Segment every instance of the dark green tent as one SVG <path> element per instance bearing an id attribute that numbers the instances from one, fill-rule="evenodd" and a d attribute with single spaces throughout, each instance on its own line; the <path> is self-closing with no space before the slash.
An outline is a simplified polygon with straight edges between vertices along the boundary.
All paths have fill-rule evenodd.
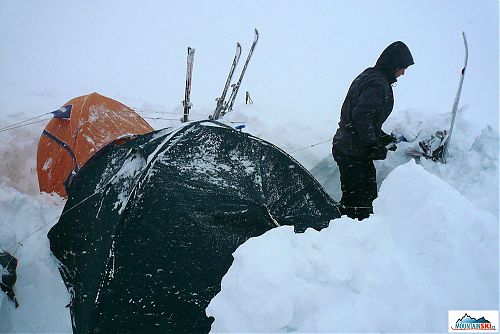
<path id="1" fill-rule="evenodd" d="M 179 129 L 168 129 L 140 136 L 122 145 L 110 144 L 84 166 L 72 182 L 68 200 L 59 221 L 48 233 L 52 252 L 61 262 L 60 271 L 72 296 L 70 307 L 74 333 L 122 333 L 209 332 L 213 318 L 206 317 L 205 310 L 210 301 L 220 290 L 221 280 L 233 261 L 232 254 L 243 242 L 279 225 L 293 225 L 298 233 L 309 227 L 320 229 L 328 225 L 329 220 L 339 216 L 337 205 L 303 167 L 280 149 L 265 141 L 216 122 L 203 121 L 191 123 Z"/>

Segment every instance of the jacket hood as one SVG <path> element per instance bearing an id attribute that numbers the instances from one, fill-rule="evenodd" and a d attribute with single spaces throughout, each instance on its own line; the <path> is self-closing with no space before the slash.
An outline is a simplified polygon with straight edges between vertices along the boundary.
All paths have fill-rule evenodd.
<path id="1" fill-rule="evenodd" d="M 406 68 L 414 64 L 414 61 L 411 53 L 408 47 L 404 43 L 400 41 L 396 41 L 388 46 L 381 54 L 376 63 L 375 68 L 376 68 L 385 72 L 389 72 L 393 73 L 399 69 Z"/>

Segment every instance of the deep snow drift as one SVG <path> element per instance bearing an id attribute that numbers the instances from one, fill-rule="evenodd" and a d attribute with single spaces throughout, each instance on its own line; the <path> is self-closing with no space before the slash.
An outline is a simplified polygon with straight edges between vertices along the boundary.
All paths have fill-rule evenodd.
<path id="1" fill-rule="evenodd" d="M 319 232 L 310 229 L 303 234 L 294 234 L 292 229 L 285 227 L 275 229 L 258 238 L 250 239 L 235 252 L 235 261 L 222 282 L 222 292 L 213 299 L 207 310 L 216 320 L 212 328 L 216 331 L 245 332 L 261 331 L 268 332 L 304 331 L 309 332 L 371 332 L 446 331 L 448 309 L 498 309 L 498 222 L 493 215 L 475 208 L 473 204 L 447 184 L 411 161 L 393 171 L 382 185 L 379 198 L 374 203 L 374 215 L 360 223 L 344 217 L 331 222 L 328 228 Z"/>
<path id="2" fill-rule="evenodd" d="M 275 332 L 298 331 L 400 331 L 446 331 L 447 309 L 498 309 L 498 133 L 489 127 L 478 130 L 459 117 L 448 164 L 444 165 L 422 160 L 419 166 L 405 155 L 405 149 L 417 143 L 404 143 L 385 161 L 378 163 L 380 180 L 389 175 L 382 183 L 379 197 L 374 204 L 375 214 L 363 222 L 342 218 L 331 222 L 330 227 L 320 232 L 309 230 L 302 234 L 295 234 L 286 227 L 275 229 L 258 238 L 250 239 L 236 251 L 233 265 L 223 280 L 222 289 L 209 306 L 206 314 L 215 316 L 214 331 L 252 331 Z M 35 164 L 37 140 L 45 122 L 1 133 L 2 141 L 0 183 L 0 246 L 18 257 L 18 280 L 15 287 L 20 306 L 17 310 L 4 294 L 0 294 L 0 332 L 71 332 L 71 322 L 68 308 L 69 296 L 59 275 L 56 261 L 50 253 L 46 232 L 55 224 L 64 204 L 58 196 L 38 195 Z M 226 121 L 244 121 L 247 126 L 244 130 L 273 142 L 292 154 L 312 171 L 337 201 L 340 186 L 335 179 L 336 167 L 329 153 L 330 141 L 311 148 L 296 150 L 324 140 L 313 122 L 300 125 L 292 121 L 281 125 L 258 117 L 255 106 L 243 106 L 240 112 L 229 113 Z M 411 135 L 422 129 L 419 140 L 433 131 L 447 127 L 449 116 L 445 114 L 426 118 L 415 111 L 394 111 L 387 123 L 386 131 L 396 130 Z M 11 124 L 19 119 L 3 119 L 0 125 Z M 325 128 L 335 128 L 335 124 L 317 125 L 324 132 Z M 394 321 L 393 314 L 398 314 L 398 321 Z M 192 115 L 198 119 L 206 115 Z M 161 129 L 162 124 L 152 124 Z"/>

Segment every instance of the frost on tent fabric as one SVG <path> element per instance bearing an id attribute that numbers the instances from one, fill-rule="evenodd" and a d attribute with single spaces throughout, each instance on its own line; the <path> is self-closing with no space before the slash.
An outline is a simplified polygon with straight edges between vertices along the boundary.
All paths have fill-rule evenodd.
<path id="1" fill-rule="evenodd" d="M 75 333 L 100 332 L 104 333 L 167 332 L 208 332 L 214 319 L 206 316 L 205 310 L 211 300 L 220 290 L 221 280 L 233 261 L 232 253 L 245 241 L 280 225 L 292 225 L 297 233 L 309 228 L 321 229 L 328 226 L 330 220 L 340 216 L 337 205 L 305 168 L 284 152 L 267 142 L 217 122 L 202 121 L 190 123 L 178 129 L 164 130 L 141 136 L 122 145 L 111 144 L 102 149 L 100 156 L 92 158 L 76 175 L 62 217 L 48 234 L 52 252 L 61 261 L 60 271 L 69 290 L 74 292 L 70 307 Z"/>
<path id="2" fill-rule="evenodd" d="M 53 118 L 45 128 L 38 144 L 37 157 L 37 170 L 40 192 L 54 192 L 66 198 L 70 179 L 85 163 L 88 159 L 106 145 L 115 140 L 125 140 L 137 135 L 154 131 L 142 118 L 131 109 L 119 102 L 95 93 L 72 99 L 59 109 L 53 112 Z"/>
<path id="3" fill-rule="evenodd" d="M 17 267 L 17 259 L 13 257 L 10 253 L 4 251 L 0 251 L 0 288 L 8 297 L 11 301 L 12 300 L 15 304 L 16 309 L 19 305 L 17 300 L 13 289 L 17 279 L 16 269 Z"/>

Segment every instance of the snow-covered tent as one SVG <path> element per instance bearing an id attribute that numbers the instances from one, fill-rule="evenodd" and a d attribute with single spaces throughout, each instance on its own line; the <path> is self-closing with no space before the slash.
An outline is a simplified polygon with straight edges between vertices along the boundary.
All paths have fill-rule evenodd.
<path id="1" fill-rule="evenodd" d="M 327 226 L 330 220 L 340 216 L 337 205 L 305 168 L 281 150 L 267 142 L 217 122 L 201 121 L 176 129 L 168 129 L 144 135 L 122 145 L 111 144 L 102 149 L 100 154 L 91 158 L 75 177 L 61 219 L 48 233 L 52 252 L 61 262 L 60 271 L 72 296 L 71 309 L 74 333 L 149 332 L 208 332 L 214 319 L 206 316 L 205 310 L 210 301 L 220 290 L 221 280 L 233 261 L 232 254 L 243 242 L 279 225 L 292 225 L 298 233 L 310 227 L 320 229 Z"/>
<path id="2" fill-rule="evenodd" d="M 96 93 L 92 93 L 84 96 L 77 97 L 67 102 L 58 110 L 53 113 L 54 117 L 45 128 L 38 144 L 37 157 L 37 170 L 40 192 L 55 192 L 66 198 L 65 183 L 69 182 L 68 178 L 73 174 L 94 154 L 102 147 L 119 138 L 125 140 L 134 135 L 147 133 L 153 131 L 146 121 L 130 108 L 115 100 Z"/>

